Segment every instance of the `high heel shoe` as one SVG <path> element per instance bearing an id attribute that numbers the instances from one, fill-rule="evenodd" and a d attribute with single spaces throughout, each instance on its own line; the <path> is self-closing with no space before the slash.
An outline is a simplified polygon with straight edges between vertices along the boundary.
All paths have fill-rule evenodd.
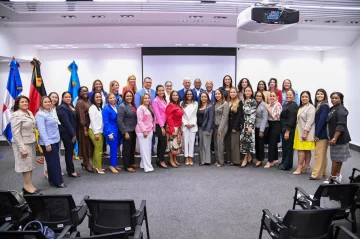
<path id="1" fill-rule="evenodd" d="M 115 167 L 111 166 L 109 168 L 112 173 L 116 174 L 120 173 L 119 172 Z"/>
<path id="2" fill-rule="evenodd" d="M 89 167 L 87 166 L 83 163 L 81 163 L 81 165 L 82 169 L 87 171 L 91 173 L 93 173 L 93 169 L 89 166 L 91 169 L 87 168 Z"/>
<path id="3" fill-rule="evenodd" d="M 175 159 L 174 158 L 174 162 L 177 166 L 181 166 L 181 164 Z"/>
<path id="4" fill-rule="evenodd" d="M 193 165 L 193 160 L 190 156 L 189 161 L 189 165 Z"/>
<path id="5" fill-rule="evenodd" d="M 300 175 L 302 172 L 302 167 L 300 166 L 297 167 L 299 168 L 295 169 L 297 170 L 293 172 L 293 175 Z"/>
<path id="6" fill-rule="evenodd" d="M 248 161 L 246 160 L 242 160 L 247 162 L 246 163 L 245 165 L 243 162 L 240 166 L 240 168 L 244 168 L 248 165 Z"/>
<path id="7" fill-rule="evenodd" d="M 262 161 L 257 161 L 254 165 L 253 163 L 253 167 L 257 168 L 258 167 L 262 166 Z M 258 163 L 259 162 L 261 163 Z"/>
<path id="8" fill-rule="evenodd" d="M 311 168 L 310 165 L 307 165 L 302 169 L 302 173 L 306 173 L 310 172 Z"/>
<path id="9" fill-rule="evenodd" d="M 81 176 L 81 175 L 75 172 L 73 173 L 68 173 L 68 176 L 74 178 L 82 177 Z M 76 173 L 76 175 L 73 174 Z"/>
<path id="10" fill-rule="evenodd" d="M 189 165 L 189 161 L 188 157 L 185 157 L 185 165 L 188 166 Z"/>
<path id="11" fill-rule="evenodd" d="M 165 163 L 165 162 L 162 163 L 166 166 L 163 166 L 159 161 L 159 165 L 157 165 L 161 168 L 168 169 L 168 168 Z"/>
<path id="12" fill-rule="evenodd" d="M 98 174 L 105 174 L 104 170 L 103 172 L 102 169 L 94 168 L 94 172 Z"/>
<path id="13" fill-rule="evenodd" d="M 26 194 L 29 195 L 34 195 L 39 193 L 39 191 L 37 190 L 33 191 L 35 192 L 30 192 L 28 191 L 24 188 L 22 188 L 22 191 L 25 196 Z"/>

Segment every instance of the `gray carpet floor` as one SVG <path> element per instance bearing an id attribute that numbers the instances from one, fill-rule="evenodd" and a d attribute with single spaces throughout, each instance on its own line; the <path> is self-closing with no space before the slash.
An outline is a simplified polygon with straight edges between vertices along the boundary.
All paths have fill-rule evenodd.
<path id="1" fill-rule="evenodd" d="M 43 175 L 43 166 L 38 164 L 33 175 L 34 186 L 42 190 L 42 194 L 72 194 L 76 202 L 80 202 L 84 195 L 88 195 L 92 198 L 107 199 L 134 199 L 138 207 L 142 199 L 146 200 L 148 211 L 151 238 L 156 239 L 223 239 L 251 239 L 258 238 L 262 209 L 268 209 L 273 213 L 285 214 L 292 206 L 292 199 L 295 186 L 299 186 L 313 194 L 322 181 L 309 181 L 310 174 L 292 175 L 292 171 L 288 172 L 280 171 L 275 168 L 266 169 L 249 167 L 243 168 L 226 166 L 219 168 L 213 166 L 184 165 L 179 168 L 161 169 L 155 166 L 155 171 L 151 173 L 144 173 L 142 169 L 134 173 L 122 172 L 116 175 L 111 173 L 107 170 L 105 176 L 86 172 L 81 170 L 80 161 L 74 161 L 76 169 L 83 177 L 75 179 L 64 176 L 64 180 L 68 187 L 64 189 L 51 188 Z M 3 157 L 0 161 L 0 190 L 22 190 L 22 175 L 15 173 L 12 151 L 11 147 L 0 147 L 0 153 Z M 344 165 L 342 172 L 344 182 L 349 182 L 348 178 L 353 167 L 360 167 L 360 154 L 352 150 L 352 157 Z M 87 226 L 87 219 L 78 228 L 82 235 L 90 235 Z M 349 222 L 339 222 L 349 228 Z M 295 151 L 294 166 L 296 168 L 297 160 Z M 270 238 L 265 232 L 263 238 Z M 61 162 L 64 167 L 63 156 Z M 359 213 L 357 219 L 360 220 Z"/>

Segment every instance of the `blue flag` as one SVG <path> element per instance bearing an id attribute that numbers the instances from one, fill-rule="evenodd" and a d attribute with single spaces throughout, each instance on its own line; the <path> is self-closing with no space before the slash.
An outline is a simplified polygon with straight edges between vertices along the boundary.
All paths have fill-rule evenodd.
<path id="1" fill-rule="evenodd" d="M 76 105 L 78 98 L 78 90 L 80 87 L 80 83 L 79 78 L 77 73 L 78 67 L 74 60 L 68 67 L 68 69 L 71 73 L 70 78 L 68 89 L 72 97 L 72 100 L 73 106 L 77 106 Z M 76 140 L 75 146 L 74 150 L 76 155 L 76 159 L 78 160 L 78 141 Z"/>
<path id="2" fill-rule="evenodd" d="M 16 97 L 21 94 L 22 90 L 22 82 L 20 76 L 19 70 L 18 68 L 20 67 L 18 63 L 15 59 L 13 59 L 10 64 L 10 69 L 7 84 L 5 89 L 5 93 L 3 105 L 2 109 L 2 134 L 7 140 L 11 145 L 12 139 L 12 135 L 10 123 L 10 119 L 12 110 L 12 108 L 14 105 Z"/>

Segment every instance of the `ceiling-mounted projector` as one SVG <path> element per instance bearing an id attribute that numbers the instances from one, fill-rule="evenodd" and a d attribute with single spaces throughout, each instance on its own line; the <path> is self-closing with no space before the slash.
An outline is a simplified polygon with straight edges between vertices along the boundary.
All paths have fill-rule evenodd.
<path id="1" fill-rule="evenodd" d="M 294 9 L 286 8 L 279 4 L 273 3 L 268 4 L 264 3 L 258 3 L 253 6 L 246 9 L 240 13 L 237 19 L 237 28 L 240 29 L 251 32 L 267 32 L 279 30 L 286 28 L 295 24 L 299 22 L 299 11 Z"/>

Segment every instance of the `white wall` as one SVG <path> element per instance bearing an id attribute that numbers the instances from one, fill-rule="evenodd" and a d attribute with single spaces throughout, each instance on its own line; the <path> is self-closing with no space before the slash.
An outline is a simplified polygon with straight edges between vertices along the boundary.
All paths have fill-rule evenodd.
<path id="1" fill-rule="evenodd" d="M 340 91 L 344 94 L 344 98 L 345 106 L 349 111 L 348 121 L 348 125 L 350 133 L 352 139 L 352 143 L 360 145 L 360 131 L 359 122 L 360 116 L 358 95 L 359 93 L 360 61 L 360 36 L 351 46 L 343 49 L 328 51 L 324 53 L 324 66 L 327 71 L 326 77 L 326 81 L 331 82 L 337 85 L 336 91 Z"/>

